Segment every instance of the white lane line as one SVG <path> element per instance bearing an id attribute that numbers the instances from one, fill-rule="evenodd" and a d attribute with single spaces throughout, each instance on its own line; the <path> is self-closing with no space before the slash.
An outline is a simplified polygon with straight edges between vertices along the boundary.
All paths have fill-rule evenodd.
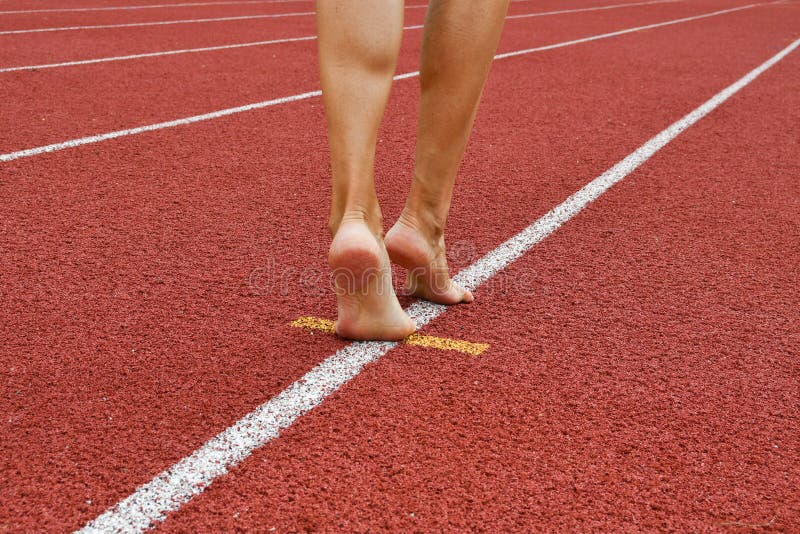
<path id="1" fill-rule="evenodd" d="M 58 63 L 32 65 L 16 67 L 0 68 L 0 73 L 20 71 L 25 71 L 65 67 L 128 60 L 174 55 L 205 52 L 250 47 L 295 42 L 317 40 L 315 35 L 290 38 L 286 38 L 244 43 L 188 49 L 181 49 L 158 52 L 146 53 L 81 60 Z M 423 26 L 405 27 L 404 29 L 419 28 Z"/>
<path id="2" fill-rule="evenodd" d="M 291 38 L 286 38 L 236 44 L 187 49 L 183 49 L 100 58 L 56 63 L 0 68 L 0 73 L 66 67 L 116 61 L 129 60 L 172 55 L 190 53 L 194 53 L 223 50 L 311 40 L 317 39 L 315 35 Z M 621 8 L 626 7 L 679 2 L 684 0 L 653 0 L 653 1 L 585 8 L 565 11 L 541 12 L 508 16 L 507 19 L 519 19 L 533 17 L 590 11 Z M 423 25 L 405 26 L 403 30 L 422 29 Z"/>
<path id="3" fill-rule="evenodd" d="M 313 11 L 297 12 L 271 14 L 235 16 L 212 18 L 159 21 L 135 23 L 97 25 L 58 27 L 0 31 L 0 35 L 7 35 L 62 31 L 71 31 L 93 29 L 102 29 L 134 27 L 157 26 L 183 24 L 216 22 L 276 18 L 303 16 L 314 15 Z"/>
<path id="4" fill-rule="evenodd" d="M 79 533 L 113 532 L 128 533 L 140 532 L 165 519 L 167 513 L 175 511 L 267 442 L 278 437 L 281 432 L 358 374 L 366 364 L 376 361 L 396 346 L 394 342 L 353 342 L 329 357 L 275 397 L 263 404 L 151 481 L 137 488 L 134 493 L 89 523 Z M 784 49 L 649 140 L 621 161 L 593 180 L 529 226 L 456 275 L 454 281 L 473 292 L 484 282 L 517 259 L 580 212 L 589 204 L 644 163 L 658 151 L 800 45 L 799 38 Z M 419 300 L 406 310 L 421 328 L 446 311 L 448 307 Z"/>
<path id="5" fill-rule="evenodd" d="M 174 120 L 84 137 L 47 145 L 12 152 L 0 155 L 0 162 L 6 162 L 18 159 L 90 144 L 127 136 L 215 119 L 230 115 L 320 96 L 322 91 L 318 90 L 216 111 Z M 521 55 L 550 50 L 650 29 L 687 22 L 781 2 L 784 0 L 775 2 L 752 4 L 664 22 L 651 24 L 549 45 L 494 55 L 495 60 Z M 395 81 L 419 76 L 419 70 L 394 76 Z"/>
<path id="6" fill-rule="evenodd" d="M 750 4 L 689 17 L 681 18 L 663 22 L 650 24 L 632 28 L 607 33 L 545 46 L 497 54 L 494 59 L 502 59 L 545 50 L 549 50 L 621 35 L 661 27 L 702 19 L 728 13 L 749 9 L 756 7 L 782 3 L 786 0 L 778 0 L 773 2 L 760 3 Z"/>
<path id="7" fill-rule="evenodd" d="M 260 46 L 295 42 L 317 40 L 316 35 L 288 38 L 282 38 L 270 40 L 189 49 L 182 49 L 166 51 L 100 58 L 85 60 L 81 60 L 59 63 L 34 65 L 15 67 L 0 68 L 0 73 L 19 71 L 23 71 L 65 67 L 136 59 L 192 53 L 197 53 Z M 412 26 L 405 26 L 403 30 L 421 29 L 423 25 L 414 25 Z"/>
<path id="8" fill-rule="evenodd" d="M 97 29 L 106 29 L 173 25 L 248 20 L 281 18 L 316 15 L 316 11 L 306 11 L 302 12 L 295 12 L 268 14 L 234 16 L 210 18 L 158 21 L 131 23 L 76 26 L 56 27 L 14 30 L 8 30 L 0 31 L 0 35 L 10 35 L 49 32 L 62 31 L 71 31 Z M 426 8 L 426 5 L 409 5 L 405 9 Z"/>
<path id="9" fill-rule="evenodd" d="M 271 3 L 284 3 L 293 2 L 300 3 L 306 0 L 237 0 L 233 1 L 196 2 L 167 4 L 152 4 L 146 5 L 124 6 L 92 7 L 70 8 L 52 8 L 24 10 L 0 11 L 0 15 L 19 14 L 48 13 L 65 12 L 88 12 L 103 11 L 134 10 L 164 8 L 189 7 L 256 4 Z M 309 4 L 312 0 L 307 0 Z"/>
<path id="10" fill-rule="evenodd" d="M 607 10 L 630 7 L 652 5 L 652 4 L 671 3 L 679 2 L 684 0 L 654 0 L 650 1 L 621 4 L 583 8 L 570 9 L 553 11 L 524 14 L 510 15 L 505 18 L 510 19 L 517 19 L 544 16 L 567 14 L 583 12 Z"/>
<path id="11" fill-rule="evenodd" d="M 255 4 L 264 3 L 300 3 L 305 1 L 310 3 L 314 0 L 236 0 L 232 1 L 196 2 L 168 4 L 152 4 L 146 5 L 124 6 L 92 7 L 70 8 L 52 8 L 24 10 L 0 11 L 0 15 L 15 14 L 50 13 L 59 12 L 85 12 L 102 11 L 133 10 L 163 8 L 188 7 Z M 511 0 L 514 2 L 531 1 L 529 0 Z"/>

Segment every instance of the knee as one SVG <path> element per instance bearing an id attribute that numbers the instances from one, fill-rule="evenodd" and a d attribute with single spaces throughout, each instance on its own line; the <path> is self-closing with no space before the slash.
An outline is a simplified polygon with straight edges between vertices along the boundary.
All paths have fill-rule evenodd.
<path id="1" fill-rule="evenodd" d="M 361 63 L 363 69 L 367 72 L 383 76 L 395 74 L 394 73 L 396 66 L 396 57 L 390 53 L 386 53 L 382 51 L 373 51 L 362 56 Z"/>
<path id="2" fill-rule="evenodd" d="M 366 72 L 383 75 L 389 73 L 393 73 L 396 67 L 398 51 L 395 47 L 384 41 L 374 42 L 367 40 L 361 40 L 363 41 L 350 43 L 349 51 L 348 55 L 351 60 L 358 64 L 359 68 Z"/>

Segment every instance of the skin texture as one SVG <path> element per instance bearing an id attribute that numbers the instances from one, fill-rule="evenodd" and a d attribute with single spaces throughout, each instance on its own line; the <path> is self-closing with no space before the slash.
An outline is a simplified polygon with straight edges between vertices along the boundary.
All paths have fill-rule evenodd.
<path id="1" fill-rule="evenodd" d="M 384 240 L 381 212 L 375 192 L 373 171 L 377 133 L 389 95 L 402 36 L 403 4 L 397 1 L 324 0 L 317 3 L 320 69 L 331 156 L 333 188 L 329 227 L 333 239 L 328 260 L 333 271 L 338 309 L 337 334 L 354 339 L 399 340 L 413 332 L 416 326 L 403 311 L 392 288 L 389 259 L 408 270 L 408 291 L 416 296 L 447 305 L 473 301 L 473 295 L 450 281 L 446 257 L 444 231 L 456 177 L 508 7 L 508 0 L 479 2 L 432 0 L 426 16 L 421 57 L 421 96 L 415 169 L 410 191 L 403 212 Z"/>

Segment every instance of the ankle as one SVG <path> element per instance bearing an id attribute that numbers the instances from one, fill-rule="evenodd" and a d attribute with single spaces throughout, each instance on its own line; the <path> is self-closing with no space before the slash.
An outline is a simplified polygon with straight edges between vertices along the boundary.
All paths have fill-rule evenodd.
<path id="1" fill-rule="evenodd" d="M 383 222 L 382 215 L 379 208 L 366 208 L 356 207 L 346 209 L 342 212 L 337 214 L 331 213 L 329 220 L 329 230 L 332 237 L 336 235 L 340 226 L 345 223 L 360 223 L 365 225 L 376 238 L 381 238 L 383 235 Z"/>
<path id="2" fill-rule="evenodd" d="M 437 245 L 443 240 L 444 232 L 444 221 L 433 212 L 425 209 L 416 209 L 406 206 L 401 213 L 398 219 L 397 223 L 420 234 L 427 241 L 432 245 Z"/>

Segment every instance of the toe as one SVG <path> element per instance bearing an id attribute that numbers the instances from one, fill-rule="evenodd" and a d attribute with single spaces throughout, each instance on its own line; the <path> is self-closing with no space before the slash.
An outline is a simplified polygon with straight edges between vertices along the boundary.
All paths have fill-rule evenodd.
<path id="1" fill-rule="evenodd" d="M 471 291 L 467 290 L 468 289 L 458 288 L 462 290 L 462 295 L 461 302 L 468 303 L 470 303 L 474 301 L 474 296 Z"/>

